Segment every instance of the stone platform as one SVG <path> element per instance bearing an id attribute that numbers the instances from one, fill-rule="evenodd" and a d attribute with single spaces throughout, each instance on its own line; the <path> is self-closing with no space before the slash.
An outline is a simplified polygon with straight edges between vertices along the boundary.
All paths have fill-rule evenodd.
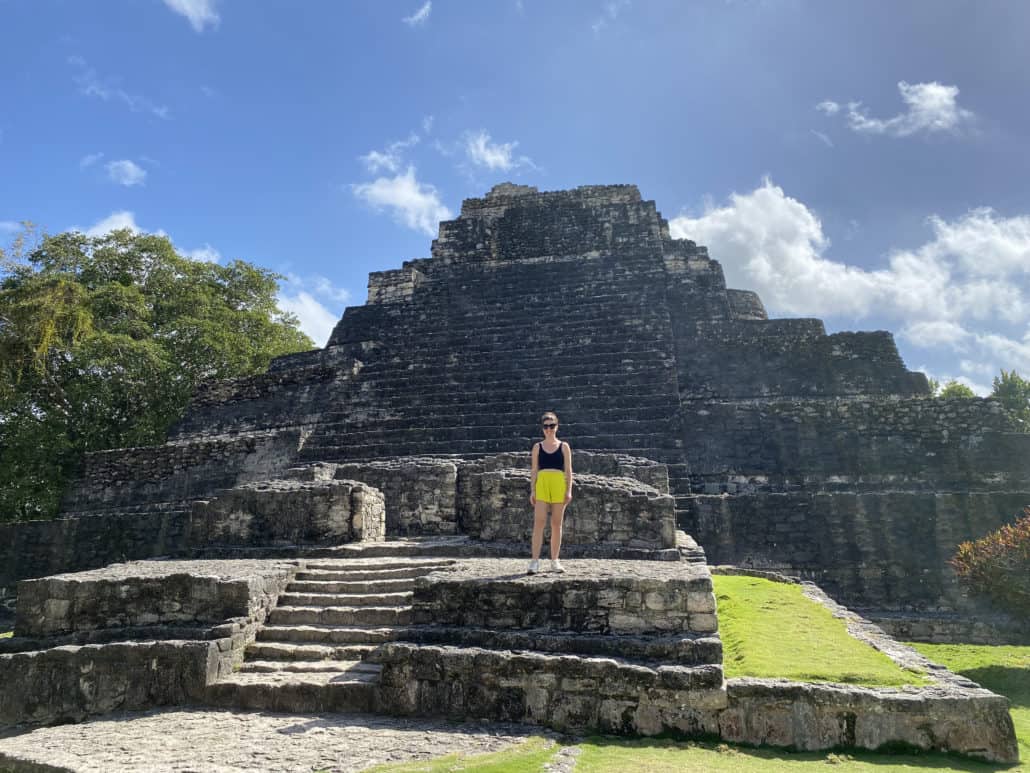
<path id="1" fill-rule="evenodd" d="M 1006 700 L 921 660 L 933 683 L 924 688 L 881 689 L 746 679 L 724 680 L 712 579 L 704 563 L 568 559 L 565 573 L 524 574 L 525 559 L 380 555 L 383 546 L 369 546 L 367 558 L 353 545 L 350 556 L 283 561 L 141 562 L 35 581 L 22 628 L 35 633 L 0 642 L 0 725 L 66 723 L 116 711 L 195 705 L 316 715 L 327 711 L 521 722 L 572 733 L 676 734 L 813 750 L 850 746 L 873 748 L 894 744 L 956 752 L 997 762 L 1015 761 L 1017 752 Z M 847 621 L 853 634 L 910 668 L 917 656 L 852 614 Z M 150 617 L 144 600 L 168 598 Z M 62 614 L 37 614 L 48 605 Z"/>

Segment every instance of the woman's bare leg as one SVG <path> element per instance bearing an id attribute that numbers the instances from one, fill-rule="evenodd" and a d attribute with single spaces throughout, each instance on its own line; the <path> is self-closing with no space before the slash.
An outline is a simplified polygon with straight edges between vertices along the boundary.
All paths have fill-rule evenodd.
<path id="1" fill-rule="evenodd" d="M 545 526 L 547 518 L 548 503 L 537 500 L 534 507 L 534 523 L 532 541 L 532 560 L 538 560 L 541 551 Z"/>
<path id="2" fill-rule="evenodd" d="M 566 507 L 566 503 L 553 503 L 551 509 L 551 521 L 550 552 L 551 560 L 558 560 L 561 546 L 563 525 L 563 518 Z"/>

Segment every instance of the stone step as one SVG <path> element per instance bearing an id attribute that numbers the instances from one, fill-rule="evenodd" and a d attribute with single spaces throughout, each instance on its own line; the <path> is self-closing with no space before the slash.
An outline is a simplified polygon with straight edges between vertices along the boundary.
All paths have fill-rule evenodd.
<path id="1" fill-rule="evenodd" d="M 294 592 L 288 588 L 286 592 L 279 596 L 278 604 L 283 606 L 302 607 L 306 606 L 363 607 L 410 606 L 413 596 L 412 592 L 377 593 L 373 594 L 341 593 L 304 593 Z"/>
<path id="2" fill-rule="evenodd" d="M 259 630 L 256 637 L 258 642 L 275 642 L 296 644 L 347 645 L 376 645 L 404 638 L 410 629 L 403 626 L 310 625 L 303 624 L 287 625 L 276 625 L 268 624 Z"/>
<path id="3" fill-rule="evenodd" d="M 379 667 L 362 659 L 353 659 L 347 660 L 296 660 L 292 661 L 272 660 L 253 660 L 245 662 L 237 673 L 276 673 L 280 672 L 297 673 L 328 673 L 350 677 L 365 674 L 375 677 L 379 672 Z M 356 661 L 360 666 L 353 665 Z M 340 667 L 346 664 L 346 668 Z"/>
<path id="4" fill-rule="evenodd" d="M 670 344 L 673 339 L 668 317 L 643 324 L 630 318 L 600 317 L 589 319 L 562 319 L 560 334 L 552 325 L 538 324 L 496 324 L 485 314 L 482 319 L 461 324 L 442 322 L 435 327 L 427 326 L 426 319 L 414 320 L 408 325 L 393 319 L 380 330 L 365 329 L 356 340 L 377 340 L 387 342 L 417 341 L 429 351 L 459 346 L 464 351 L 467 345 L 473 353 L 486 352 L 498 349 L 517 350 L 561 341 L 566 348 L 580 346 L 587 347 L 595 343 L 613 344 L 621 341 L 628 352 L 638 346 L 657 347 Z"/>
<path id="5" fill-rule="evenodd" d="M 438 455 L 491 454 L 503 452 L 524 452 L 539 440 L 538 436 L 525 436 L 520 438 L 481 439 L 455 442 L 385 443 L 336 445 L 342 438 L 333 438 L 333 444 L 315 437 L 309 440 L 300 456 L 299 461 L 315 460 L 324 461 L 370 460 L 396 457 L 434 454 Z M 593 436 L 582 437 L 578 436 L 569 440 L 575 447 L 600 451 L 618 452 L 659 461 L 682 456 L 683 450 L 679 448 L 662 448 L 649 445 L 656 437 L 639 437 L 616 438 Z"/>
<path id="6" fill-rule="evenodd" d="M 451 371 L 433 371 L 431 375 L 409 375 L 394 377 L 375 378 L 362 376 L 359 385 L 362 391 L 374 390 L 378 396 L 387 396 L 399 392 L 406 394 L 458 389 L 480 394 L 508 393 L 522 389 L 560 393 L 575 389 L 580 390 L 602 389 L 607 393 L 622 393 L 647 388 L 644 392 L 653 392 L 655 387 L 675 383 L 676 373 L 673 368 L 662 366 L 629 373 L 598 372 L 579 374 L 553 374 L 544 380 L 537 374 L 527 374 L 523 372 L 476 374 L 457 366 Z"/>
<path id="7" fill-rule="evenodd" d="M 393 559 L 388 562 L 359 563 L 355 561 L 323 559 L 308 561 L 303 571 L 297 573 L 294 581 L 364 581 L 413 579 L 433 571 L 447 569 L 457 562 L 453 559 L 414 559 L 407 561 Z"/>
<path id="8" fill-rule="evenodd" d="M 416 417 L 427 422 L 426 426 L 443 426 L 449 423 L 456 426 L 511 425 L 524 424 L 528 418 L 535 421 L 538 417 L 528 414 L 524 404 L 519 404 L 515 411 L 509 403 L 500 403 L 501 410 L 490 410 L 489 404 L 462 406 L 444 411 L 425 411 L 422 406 L 412 406 L 401 415 L 387 418 L 368 418 L 368 423 L 389 428 Z M 571 406 L 562 410 L 560 414 L 562 425 L 587 425 L 602 421 L 634 420 L 639 421 L 669 420 L 676 411 L 676 405 L 661 405 L 624 408 L 580 408 Z M 351 411 L 330 411 L 323 413 L 325 424 L 350 423 L 361 427 Z"/>
<path id="9" fill-rule="evenodd" d="M 406 625 L 412 623 L 413 615 L 411 607 L 372 606 L 355 607 L 350 606 L 278 606 L 269 613 L 268 622 L 274 625 L 296 625 L 300 624 L 323 625 L 351 625 L 355 626 Z"/>
<path id="10" fill-rule="evenodd" d="M 327 581 L 315 580 L 294 581 L 288 587 L 287 592 L 323 594 L 365 594 L 406 592 L 414 590 L 414 578 L 408 579 L 384 580 Z"/>
<path id="11" fill-rule="evenodd" d="M 673 347 L 665 342 L 621 336 L 617 341 L 596 343 L 601 353 L 593 353 L 595 342 L 564 342 L 553 337 L 543 340 L 523 336 L 507 341 L 480 343 L 453 340 L 426 343 L 424 347 L 406 349 L 399 345 L 383 347 L 358 359 L 363 363 L 361 374 L 388 374 L 458 368 L 464 363 L 475 372 L 498 371 L 524 371 L 538 377 L 552 371 L 555 358 L 559 358 L 566 372 L 600 372 L 676 366 Z M 541 344 L 550 355 L 551 359 L 541 358 Z M 460 350 L 462 359 L 456 358 Z"/>
<path id="12" fill-rule="evenodd" d="M 206 693 L 207 701 L 213 705 L 243 709 L 301 713 L 350 712 L 368 713 L 374 709 L 375 693 L 380 671 L 368 670 L 369 663 L 354 662 L 361 669 L 311 673 L 278 671 L 270 673 L 238 672 L 208 686 Z"/>
<path id="13" fill-rule="evenodd" d="M 335 423 L 320 425 L 317 436 L 310 439 L 318 442 L 323 437 L 339 438 L 344 436 L 350 444 L 430 442 L 460 442 L 472 437 L 524 439 L 536 421 L 536 417 L 527 412 L 519 424 L 506 426 L 497 425 L 474 427 L 445 423 L 435 426 L 423 423 L 415 417 L 409 421 L 420 426 L 384 428 L 376 425 L 367 425 L 358 427 Z M 606 435 L 649 439 L 656 435 L 665 435 L 671 422 L 667 419 L 642 422 L 611 422 L 601 425 L 565 424 L 564 435 L 577 438 Z"/>
<path id="14" fill-rule="evenodd" d="M 629 348 L 624 339 L 609 344 L 571 345 L 555 342 L 554 352 L 560 354 L 563 368 L 575 371 L 602 363 L 616 364 L 651 363 L 674 360 L 669 347 L 657 347 L 646 345 Z M 362 373 L 388 374 L 396 372 L 435 368 L 455 364 L 456 354 L 453 348 L 442 347 L 435 349 L 420 347 L 414 356 L 383 356 L 363 362 Z M 512 367 L 523 367 L 530 370 L 543 372 L 553 367 L 551 363 L 541 360 L 538 351 L 532 351 L 522 346 L 509 350 L 498 350 L 494 349 L 478 352 L 462 351 L 460 361 L 470 367 L 489 366 L 505 363 Z"/>
<path id="15" fill-rule="evenodd" d="M 316 644 L 302 644 L 275 640 L 271 641 L 256 641 L 247 647 L 246 654 L 247 662 L 277 661 L 321 661 L 326 660 L 349 661 L 364 660 L 369 653 L 375 649 L 376 644 L 349 644 L 337 646 L 331 646 Z"/>

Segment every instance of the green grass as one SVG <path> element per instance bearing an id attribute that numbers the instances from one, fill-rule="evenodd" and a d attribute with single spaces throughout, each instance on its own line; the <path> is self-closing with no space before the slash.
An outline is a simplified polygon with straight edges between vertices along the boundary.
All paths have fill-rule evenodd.
<path id="1" fill-rule="evenodd" d="M 455 773 L 459 771 L 463 773 L 524 773 L 542 771 L 545 764 L 555 756 L 559 747 L 554 743 L 543 738 L 535 737 L 506 750 L 483 755 L 465 756 L 454 754 L 430 760 L 396 765 L 381 765 L 369 769 L 364 773 Z"/>
<path id="2" fill-rule="evenodd" d="M 13 631 L 7 631 L 5 632 L 0 632 L 0 639 L 5 638 L 9 638 L 13 636 Z"/>
<path id="3" fill-rule="evenodd" d="M 850 636 L 843 621 L 833 617 L 825 607 L 805 597 L 800 586 L 776 582 L 754 577 L 716 575 L 713 579 L 718 605 L 719 626 L 724 648 L 724 671 L 727 678 L 742 677 L 784 678 L 810 682 L 835 682 L 869 686 L 926 685 L 929 681 L 926 675 L 903 669 L 882 653 Z"/>
<path id="4" fill-rule="evenodd" d="M 807 773 L 832 770 L 844 773 L 893 773 L 940 770 L 986 773 L 997 771 L 1013 772 L 1024 768 L 1006 768 L 939 754 L 890 755 L 867 752 L 815 753 L 792 753 L 769 749 L 741 747 L 725 744 L 660 740 L 632 740 L 595 738 L 580 744 L 582 750 L 574 773 Z"/>
<path id="5" fill-rule="evenodd" d="M 1011 703 L 1011 712 L 1019 744 L 1020 755 L 1024 769 L 1030 770 L 1030 646 L 1003 646 L 928 644 L 917 643 L 911 645 L 933 661 L 969 678 L 987 688 L 1008 698 Z"/>

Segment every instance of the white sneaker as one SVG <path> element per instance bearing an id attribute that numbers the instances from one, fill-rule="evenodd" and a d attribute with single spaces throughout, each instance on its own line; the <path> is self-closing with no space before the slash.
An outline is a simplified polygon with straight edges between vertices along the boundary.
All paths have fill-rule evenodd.
<path id="1" fill-rule="evenodd" d="M 552 559 L 551 562 L 551 571 L 558 573 L 563 573 L 566 571 L 558 559 Z"/>
<path id="2" fill-rule="evenodd" d="M 535 559 L 530 562 L 527 570 L 527 574 L 535 574 L 540 571 L 539 560 Z"/>

